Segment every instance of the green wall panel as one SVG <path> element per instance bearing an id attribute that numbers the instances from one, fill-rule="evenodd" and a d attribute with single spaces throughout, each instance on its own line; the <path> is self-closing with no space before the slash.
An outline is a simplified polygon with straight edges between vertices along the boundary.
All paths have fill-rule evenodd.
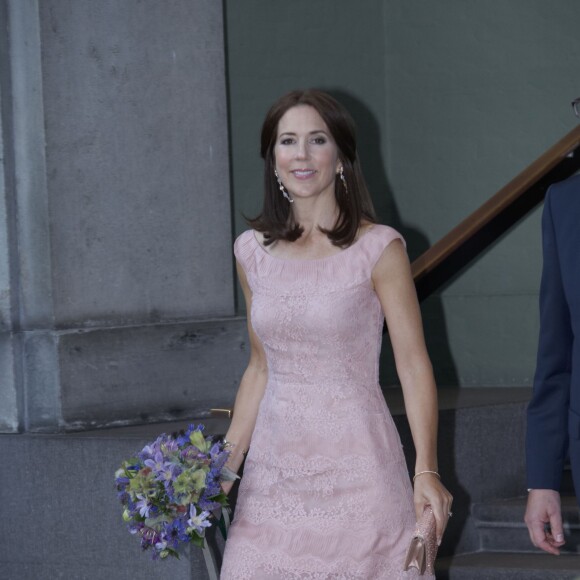
<path id="1" fill-rule="evenodd" d="M 577 124 L 568 103 L 580 93 L 580 33 L 580 3 L 574 0 L 549 3 L 544 0 L 441 0 L 437 2 L 426 0 L 293 0 L 252 0 L 241 2 L 226 0 L 227 44 L 235 233 L 246 229 L 242 214 L 255 215 L 261 204 L 262 174 L 258 140 L 263 115 L 276 97 L 293 88 L 315 86 L 330 90 L 350 109 L 358 125 L 361 159 L 381 220 L 399 229 L 406 237 L 411 258 L 418 256 Z M 541 262 L 540 212 L 538 208 L 438 294 L 423 304 L 425 329 L 439 384 L 529 386 L 533 376 L 538 325 L 537 300 Z M 386 385 L 397 382 L 389 353 L 386 347 L 380 380 Z"/>

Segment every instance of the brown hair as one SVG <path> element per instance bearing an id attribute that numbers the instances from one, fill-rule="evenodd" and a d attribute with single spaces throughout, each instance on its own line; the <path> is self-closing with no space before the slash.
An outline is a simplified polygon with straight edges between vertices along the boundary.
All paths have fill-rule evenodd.
<path id="1" fill-rule="evenodd" d="M 283 96 L 275 102 L 266 115 L 261 132 L 261 155 L 264 160 L 264 203 L 261 213 L 255 218 L 248 221 L 251 227 L 264 234 L 265 244 L 268 245 L 278 240 L 294 241 L 302 235 L 303 229 L 295 220 L 289 203 L 280 192 L 274 171 L 275 167 L 274 149 L 277 137 L 278 125 L 281 118 L 289 109 L 299 105 L 307 105 L 313 107 L 325 122 L 337 146 L 339 158 L 342 164 L 348 190 L 347 192 L 339 176 L 335 179 L 335 193 L 339 214 L 334 228 L 330 230 L 323 230 L 334 245 L 345 248 L 354 242 L 362 219 L 376 223 L 375 213 L 371 198 L 366 186 L 357 156 L 355 130 L 354 122 L 346 109 L 327 93 L 314 89 L 293 91 Z"/>

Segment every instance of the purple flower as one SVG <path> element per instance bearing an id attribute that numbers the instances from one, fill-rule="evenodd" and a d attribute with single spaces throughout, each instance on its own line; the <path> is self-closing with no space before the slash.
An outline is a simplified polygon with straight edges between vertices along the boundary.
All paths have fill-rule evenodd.
<path id="1" fill-rule="evenodd" d="M 210 456 L 212 468 L 212 472 L 214 470 L 219 474 L 228 460 L 230 453 L 228 450 L 224 450 L 221 443 L 217 443 L 212 446 L 210 452 Z"/>
<path id="2" fill-rule="evenodd" d="M 163 540 L 159 540 L 159 541 L 155 543 L 155 551 L 153 554 L 153 559 L 156 560 L 160 555 L 160 553 L 163 558 L 162 552 L 167 549 L 167 541 Z"/>
<path id="3" fill-rule="evenodd" d="M 182 472 L 182 468 L 178 465 L 170 462 L 166 462 L 164 468 L 159 471 L 159 477 L 158 479 L 163 481 L 167 483 L 172 481 Z"/>
<path id="4" fill-rule="evenodd" d="M 157 441 L 156 441 L 150 445 L 146 445 L 141 451 L 138 455 L 142 462 L 143 461 L 153 458 L 158 451 L 159 453 L 159 446 L 157 445 Z"/>
<path id="5" fill-rule="evenodd" d="M 119 489 L 123 489 L 128 485 L 130 480 L 129 477 L 123 476 L 122 476 L 115 479 L 115 482 L 118 488 Z"/>
<path id="6" fill-rule="evenodd" d="M 128 526 L 131 534 L 135 534 L 139 533 L 144 526 L 144 524 L 140 522 L 136 522 L 138 523 L 132 523 Z"/>
<path id="7" fill-rule="evenodd" d="M 179 434 L 176 440 L 177 445 L 181 448 L 187 445 L 189 441 L 189 436 L 184 433 L 180 433 L 182 434 Z"/>
<path id="8" fill-rule="evenodd" d="M 206 511 L 211 512 L 222 506 L 219 502 L 213 501 L 204 497 L 201 497 L 198 503 L 198 508 L 203 511 Z"/>
<path id="9" fill-rule="evenodd" d="M 152 443 L 144 447 L 138 455 L 142 462 L 149 459 L 153 459 L 157 453 L 162 452 L 167 445 L 171 446 L 175 446 L 175 450 L 177 447 L 172 437 L 167 435 L 163 433 Z"/>
<path id="10" fill-rule="evenodd" d="M 165 479 L 165 471 L 173 465 L 169 462 L 165 461 L 165 457 L 161 451 L 157 451 L 152 459 L 147 459 L 144 461 L 144 465 L 152 469 L 155 474 L 155 479 L 160 480 Z"/>
<path id="11" fill-rule="evenodd" d="M 210 498 L 220 494 L 221 488 L 219 478 L 219 471 L 216 471 L 212 468 L 206 477 L 206 483 L 204 492 L 204 496 Z"/>
<path id="12" fill-rule="evenodd" d="M 162 449 L 165 453 L 169 453 L 178 451 L 179 449 L 177 442 L 173 439 L 168 439 L 161 445 Z"/>
<path id="13" fill-rule="evenodd" d="M 202 511 L 198 516 L 196 506 L 192 504 L 190 510 L 190 519 L 187 520 L 187 525 L 196 532 L 203 537 L 205 531 L 204 529 L 211 526 L 211 522 L 209 522 L 207 518 L 211 515 L 209 511 Z"/>
<path id="14" fill-rule="evenodd" d="M 189 537 L 187 533 L 185 523 L 182 518 L 177 518 L 174 520 L 166 524 L 164 529 L 161 535 L 163 540 L 167 542 L 167 544 L 173 548 L 177 548 L 178 543 L 189 541 Z"/>
<path id="15" fill-rule="evenodd" d="M 164 484 L 164 488 L 167 495 L 167 497 L 170 503 L 177 503 L 179 499 L 175 493 L 174 487 L 173 485 L 173 481 L 165 481 Z"/>
<path id="16" fill-rule="evenodd" d="M 189 446 L 184 448 L 181 452 L 181 456 L 182 460 L 189 464 L 198 461 L 202 461 L 205 459 L 205 455 L 199 451 L 196 447 Z"/>
<path id="17" fill-rule="evenodd" d="M 140 500 L 134 506 L 139 510 L 139 514 L 144 518 L 148 518 L 149 517 L 152 506 L 147 499 L 147 498 L 140 494 L 137 494 L 137 498 Z"/>
<path id="18" fill-rule="evenodd" d="M 153 546 L 160 541 L 160 537 L 157 531 L 151 527 L 143 526 L 138 531 L 141 538 L 141 544 L 144 549 L 150 546 Z"/>

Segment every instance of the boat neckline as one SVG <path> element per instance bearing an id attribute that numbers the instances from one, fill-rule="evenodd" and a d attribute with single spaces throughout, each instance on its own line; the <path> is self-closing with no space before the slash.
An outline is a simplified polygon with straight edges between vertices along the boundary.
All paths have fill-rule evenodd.
<path id="1" fill-rule="evenodd" d="M 355 247 L 374 230 L 377 224 L 372 224 L 369 228 L 348 247 L 334 254 L 319 258 L 284 258 L 272 255 L 257 238 L 255 230 L 251 230 L 252 237 L 255 243 L 265 255 L 269 257 L 270 259 L 282 262 L 293 262 L 300 263 L 309 262 L 313 263 L 326 261 L 337 258 Z"/>

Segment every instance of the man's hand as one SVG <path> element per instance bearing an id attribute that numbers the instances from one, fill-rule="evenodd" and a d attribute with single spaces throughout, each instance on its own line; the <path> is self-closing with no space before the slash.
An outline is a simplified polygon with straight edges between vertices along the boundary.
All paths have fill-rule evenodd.
<path id="1" fill-rule="evenodd" d="M 548 489 L 534 489 L 529 492 L 527 506 L 524 519 L 527 526 L 532 543 L 537 547 L 549 553 L 556 555 L 560 554 L 559 548 L 565 543 L 564 540 L 561 511 L 560 494 L 556 491 Z M 546 530 L 546 524 L 549 524 L 550 530 Z"/>

